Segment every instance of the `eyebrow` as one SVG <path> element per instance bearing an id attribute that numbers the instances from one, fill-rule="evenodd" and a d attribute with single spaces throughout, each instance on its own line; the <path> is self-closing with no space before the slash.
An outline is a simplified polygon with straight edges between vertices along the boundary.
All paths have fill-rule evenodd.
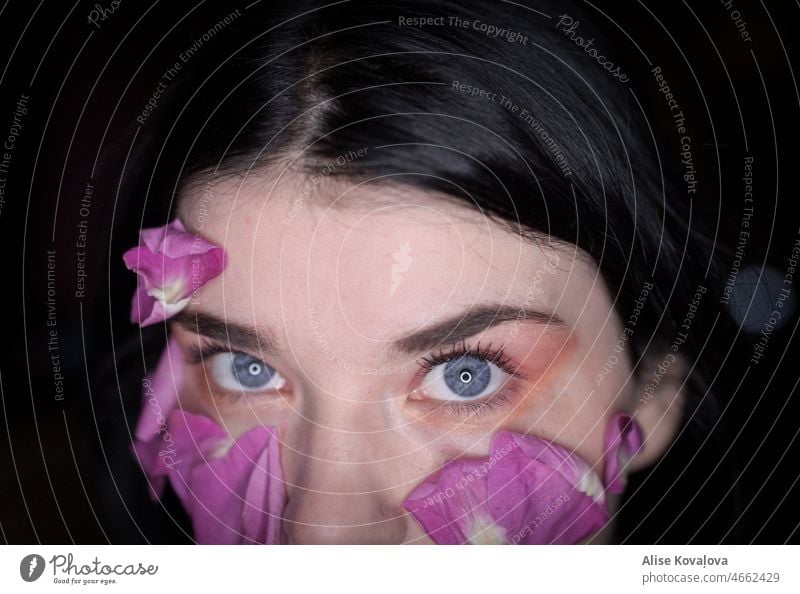
<path id="1" fill-rule="evenodd" d="M 173 320 L 186 330 L 202 335 L 235 348 L 263 355 L 276 355 L 278 351 L 278 343 L 272 334 L 255 328 L 235 323 L 208 313 L 183 310 L 174 316 Z"/>
<path id="2" fill-rule="evenodd" d="M 393 343 L 391 350 L 403 354 L 417 354 L 447 344 L 457 343 L 490 328 L 506 322 L 517 320 L 557 326 L 566 326 L 564 320 L 552 312 L 544 312 L 526 307 L 498 304 L 482 304 L 471 308 L 463 313 L 454 315 L 411 334 Z"/>
<path id="3" fill-rule="evenodd" d="M 564 320 L 552 312 L 545 312 L 525 307 L 495 304 L 484 304 L 470 308 L 464 312 L 446 318 L 400 339 L 390 344 L 389 352 L 395 355 L 412 355 L 427 351 L 442 345 L 457 343 L 495 326 L 515 320 L 547 325 L 566 326 Z M 264 355 L 276 355 L 279 351 L 279 345 L 271 333 L 251 327 L 231 322 L 208 313 L 183 310 L 172 319 L 185 329 L 227 344 L 232 347 Z"/>

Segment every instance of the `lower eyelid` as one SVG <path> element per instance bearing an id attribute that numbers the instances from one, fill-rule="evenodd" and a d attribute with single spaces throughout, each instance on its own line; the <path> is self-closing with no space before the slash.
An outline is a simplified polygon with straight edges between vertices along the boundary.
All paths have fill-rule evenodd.
<path id="1" fill-rule="evenodd" d="M 473 418 L 499 411 L 515 404 L 523 388 L 512 377 L 504 383 L 494 394 L 481 400 L 467 401 L 448 401 L 425 398 L 414 401 L 415 405 L 423 409 L 422 419 L 431 416 L 449 416 L 461 418 Z"/>
<path id="2" fill-rule="evenodd" d="M 463 416 L 472 417 L 484 414 L 488 414 L 502 404 L 500 403 L 496 403 L 491 398 L 484 401 L 456 403 L 448 403 L 447 408 L 450 409 L 451 413 L 458 415 L 459 417 Z"/>
<path id="3" fill-rule="evenodd" d="M 284 398 L 285 388 L 277 390 L 251 391 L 242 390 L 238 391 L 227 390 L 219 386 L 211 380 L 211 385 L 208 385 L 209 392 L 212 399 L 216 401 L 233 403 L 245 400 L 251 401 L 255 404 L 266 404 L 275 400 Z"/>

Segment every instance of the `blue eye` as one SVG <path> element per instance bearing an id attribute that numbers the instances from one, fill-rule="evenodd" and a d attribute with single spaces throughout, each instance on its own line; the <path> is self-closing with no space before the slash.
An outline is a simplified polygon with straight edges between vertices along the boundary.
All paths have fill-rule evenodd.
<path id="1" fill-rule="evenodd" d="M 478 356 L 467 354 L 452 359 L 432 367 L 426 378 L 426 392 L 432 399 L 454 401 L 477 400 L 489 396 L 495 392 L 510 375 L 488 360 Z"/>
<path id="2" fill-rule="evenodd" d="M 262 361 L 246 354 L 240 353 L 226 352 L 216 354 L 209 358 L 209 367 L 213 378 L 219 386 L 226 390 L 256 392 L 271 390 L 278 390 L 284 386 L 286 381 L 276 370 Z"/>

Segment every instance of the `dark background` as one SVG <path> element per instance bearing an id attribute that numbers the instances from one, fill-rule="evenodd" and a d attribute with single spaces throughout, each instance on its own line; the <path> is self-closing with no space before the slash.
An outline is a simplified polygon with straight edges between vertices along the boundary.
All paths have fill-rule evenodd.
<path id="1" fill-rule="evenodd" d="M 127 308 L 135 280 L 122 266 L 118 255 L 137 241 L 138 212 L 118 198 L 125 176 L 136 175 L 144 156 L 137 151 L 162 130 L 171 108 L 167 99 L 160 103 L 144 127 L 135 121 L 165 69 L 196 38 L 233 9 L 234 4 L 122 1 L 95 26 L 86 20 L 97 4 L 109 11 L 111 2 L 7 2 L 0 14 L 1 77 L 0 136 L 4 141 L 21 95 L 30 96 L 13 150 L 0 216 L 3 310 L 0 374 L 0 543 L 73 543 L 140 542 L 186 538 L 178 529 L 165 536 L 159 527 L 181 512 L 169 501 L 166 512 L 147 511 L 144 485 L 128 453 L 129 435 L 138 407 L 138 395 L 122 388 L 146 361 L 132 371 L 120 364 L 120 391 L 107 390 L 117 382 L 114 368 L 106 364 L 113 346 L 117 361 L 142 357 L 128 338 L 139 330 L 127 323 Z M 675 138 L 666 107 L 640 50 L 663 69 L 689 123 L 698 178 L 697 212 L 714 219 L 721 263 L 730 268 L 741 224 L 744 156 L 754 156 L 754 213 L 743 261 L 759 270 L 768 264 L 782 279 L 792 245 L 800 236 L 796 149 L 800 100 L 795 72 L 800 13 L 797 4 L 735 0 L 729 9 L 720 1 L 641 2 L 625 1 L 584 4 L 621 44 L 615 60 L 634 78 L 631 86 L 649 114 L 655 133 L 674 149 Z M 715 461 L 733 473 L 733 482 L 708 471 L 708 454 L 699 450 L 697 464 L 675 469 L 678 488 L 691 494 L 677 505 L 655 499 L 648 525 L 632 531 L 627 542 L 677 543 L 688 534 L 693 543 L 781 543 L 796 540 L 800 522 L 797 455 L 800 408 L 796 394 L 799 369 L 796 313 L 771 335 L 765 355 L 757 365 L 749 362 L 759 335 L 740 331 L 726 343 L 710 341 L 719 362 L 711 385 L 724 407 L 718 423 L 731 435 L 730 448 Z M 85 296 L 78 298 L 76 248 L 81 202 L 88 181 L 94 186 L 88 220 Z M 65 390 L 63 400 L 55 399 L 48 333 L 55 328 Z M 55 326 L 48 327 L 47 250 L 55 250 Z M 742 40 L 729 14 L 738 9 L 752 42 Z M 753 306 L 768 314 L 773 305 L 756 295 Z M 214 52 L 214 40 L 200 51 Z"/>

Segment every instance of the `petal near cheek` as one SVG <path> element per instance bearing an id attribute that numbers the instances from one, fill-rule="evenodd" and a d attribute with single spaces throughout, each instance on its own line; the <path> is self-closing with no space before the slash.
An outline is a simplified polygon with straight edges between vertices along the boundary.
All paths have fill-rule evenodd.
<path id="1" fill-rule="evenodd" d="M 601 482 L 588 464 L 574 452 L 534 436 L 505 431 L 493 437 L 490 457 L 480 459 L 458 459 L 447 462 L 442 469 L 415 489 L 403 504 L 434 541 L 440 544 L 576 544 L 598 531 L 607 523 L 608 516 Z"/>
<path id="2" fill-rule="evenodd" d="M 144 390 L 142 408 L 137 424 L 135 434 L 137 439 L 147 441 L 155 437 L 166 424 L 166 420 L 176 407 L 178 403 L 178 395 L 184 384 L 185 376 L 185 364 L 182 359 L 182 353 L 180 345 L 175 337 L 171 337 L 160 358 L 154 373 L 148 379 Z"/>
<path id="3" fill-rule="evenodd" d="M 614 415 L 607 425 L 605 433 L 605 457 L 604 480 L 608 492 L 619 494 L 624 491 L 626 483 L 625 469 L 629 461 L 639 452 L 643 445 L 643 432 L 640 425 L 632 415 L 624 412 L 619 412 Z"/>
<path id="4" fill-rule="evenodd" d="M 404 506 L 437 544 L 468 544 L 473 538 L 480 537 L 492 521 L 485 506 L 487 498 L 487 483 L 480 473 L 481 462 L 477 460 L 452 460 L 444 465 L 440 471 L 417 487 L 404 502 Z"/>
<path id="5" fill-rule="evenodd" d="M 175 466 L 169 476 L 174 489 L 191 517 L 195 538 L 199 544 L 275 544 L 279 541 L 281 519 L 286 500 L 285 490 L 280 463 L 280 446 L 277 430 L 272 427 L 257 427 L 246 433 L 227 448 L 221 458 L 214 455 L 231 439 L 224 430 L 211 420 L 201 416 L 181 411 L 174 416 L 176 449 L 183 458 L 183 464 Z"/>
<path id="6" fill-rule="evenodd" d="M 489 504 L 493 517 L 506 528 L 509 540 L 513 544 L 575 544 L 601 529 L 607 521 L 607 513 L 601 491 L 599 500 L 580 489 L 592 471 L 577 455 L 558 445 L 532 436 L 503 432 L 493 442 L 493 456 L 496 462 L 488 477 Z M 522 441 L 526 447 L 520 447 Z"/>

